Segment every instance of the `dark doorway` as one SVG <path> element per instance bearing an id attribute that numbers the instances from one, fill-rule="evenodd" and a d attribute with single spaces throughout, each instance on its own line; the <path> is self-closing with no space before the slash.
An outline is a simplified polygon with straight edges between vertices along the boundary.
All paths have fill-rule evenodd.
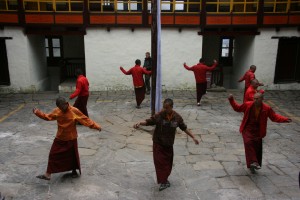
<path id="1" fill-rule="evenodd" d="M 0 85 L 10 85 L 10 81 L 9 72 L 8 63 L 6 47 L 5 39 L 4 38 L 0 38 L 0 72 L 1 70 L 0 77 Z"/>
<path id="2" fill-rule="evenodd" d="M 300 82 L 300 38 L 280 38 L 279 41 L 277 56 L 275 72 L 274 83 L 285 83 L 296 82 Z"/>

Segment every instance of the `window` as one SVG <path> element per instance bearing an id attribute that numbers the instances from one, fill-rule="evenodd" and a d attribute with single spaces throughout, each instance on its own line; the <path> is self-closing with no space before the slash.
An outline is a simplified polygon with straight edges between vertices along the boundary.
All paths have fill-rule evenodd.
<path id="1" fill-rule="evenodd" d="M 46 37 L 45 40 L 45 46 L 46 54 L 48 65 L 57 65 L 58 63 L 61 59 L 63 57 L 62 52 L 62 41 L 61 37 Z"/>
<path id="2" fill-rule="evenodd" d="M 220 60 L 223 64 L 225 66 L 231 66 L 232 64 L 233 59 L 233 55 L 234 49 L 233 50 L 234 43 L 234 39 L 232 38 L 227 37 L 225 38 L 221 38 L 220 53 Z"/>

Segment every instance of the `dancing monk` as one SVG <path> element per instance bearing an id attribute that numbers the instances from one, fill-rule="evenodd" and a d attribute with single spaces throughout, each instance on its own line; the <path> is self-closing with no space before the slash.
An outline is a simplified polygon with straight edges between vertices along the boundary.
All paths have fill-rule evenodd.
<path id="1" fill-rule="evenodd" d="M 251 79 L 251 84 L 248 88 L 244 96 L 244 102 L 251 101 L 255 100 L 254 99 L 254 95 L 258 92 L 262 93 L 263 94 L 264 94 L 264 90 L 258 90 L 259 85 L 260 85 L 257 79 L 253 79 L 252 81 Z"/>
<path id="2" fill-rule="evenodd" d="M 134 88 L 135 92 L 137 106 L 135 107 L 139 109 L 142 102 L 145 98 L 145 86 L 143 78 L 143 74 L 147 74 L 150 75 L 151 73 L 151 71 L 147 71 L 146 69 L 141 67 L 141 62 L 138 58 L 135 62 L 135 66 L 133 67 L 129 70 L 128 71 L 124 70 L 122 66 L 120 66 L 120 70 L 126 75 L 132 75 Z"/>
<path id="3" fill-rule="evenodd" d="M 254 96 L 254 101 L 249 101 L 244 103 L 240 105 L 236 102 L 231 93 L 228 98 L 231 105 L 233 109 L 237 112 L 243 112 L 244 114 L 242 122 L 240 126 L 240 133 L 242 134 L 244 143 L 245 152 L 247 167 L 248 169 L 249 167 L 252 173 L 261 168 L 262 162 L 262 140 L 266 135 L 267 123 L 268 117 L 274 122 L 282 123 L 287 122 L 291 122 L 291 119 L 288 118 L 275 113 L 272 108 L 263 102 L 263 94 L 257 92 Z"/>
<path id="4" fill-rule="evenodd" d="M 204 94 L 206 94 L 207 86 L 206 72 L 208 71 L 212 71 L 216 68 L 217 64 L 218 64 L 216 60 L 214 60 L 214 64 L 210 67 L 209 68 L 206 64 L 205 66 L 205 61 L 202 57 L 199 61 L 199 63 L 191 67 L 187 66 L 185 62 L 184 63 L 183 65 L 186 69 L 194 72 L 194 74 L 196 82 L 197 101 L 197 105 L 200 106 L 201 104 L 201 99 Z"/>
<path id="5" fill-rule="evenodd" d="M 76 85 L 76 89 L 73 94 L 71 94 L 69 98 L 72 99 L 76 97 L 77 97 L 73 106 L 79 109 L 82 113 L 88 117 L 87 104 L 87 103 L 89 96 L 89 84 L 88 79 L 84 76 L 82 71 L 81 69 L 77 69 L 76 72 L 77 78 Z"/>
<path id="6" fill-rule="evenodd" d="M 60 97 L 56 99 L 57 108 L 55 108 L 50 114 L 46 114 L 39 110 L 35 108 L 33 109 L 33 113 L 40 118 L 49 121 L 56 120 L 58 127 L 57 133 L 52 145 L 49 155 L 47 170 L 44 174 L 36 176 L 37 178 L 47 180 L 51 180 L 51 174 L 54 173 L 69 171 L 72 171 L 72 177 L 78 176 L 76 170 L 78 169 L 81 175 L 80 161 L 78 151 L 76 123 L 78 122 L 87 127 L 101 131 L 101 127 L 96 123 L 90 119 L 76 108 L 69 105 L 64 98 Z"/>
<path id="7" fill-rule="evenodd" d="M 150 118 L 145 120 L 146 121 L 139 122 L 134 125 L 134 128 L 138 128 L 141 124 L 143 126 L 156 125 L 152 140 L 153 140 L 153 156 L 156 173 L 157 179 L 158 184 L 160 184 L 159 191 L 163 190 L 171 186 L 168 180 L 169 175 L 171 174 L 173 162 L 173 158 L 174 154 L 173 149 L 174 139 L 175 141 L 176 128 L 178 127 L 188 135 L 192 138 L 196 145 L 200 143 L 191 132 L 187 129 L 187 125 L 184 122 L 182 118 L 178 113 L 173 110 L 173 99 L 165 99 L 163 105 L 163 109 L 159 112 Z"/>
<path id="8" fill-rule="evenodd" d="M 251 85 L 251 82 L 254 78 L 255 80 L 255 74 L 254 74 L 256 70 L 256 66 L 255 65 L 251 65 L 250 68 L 238 81 L 239 82 L 245 81 L 244 96 L 245 97 L 246 92 L 250 85 Z M 263 86 L 264 85 L 263 83 L 259 83 L 259 86 Z"/>

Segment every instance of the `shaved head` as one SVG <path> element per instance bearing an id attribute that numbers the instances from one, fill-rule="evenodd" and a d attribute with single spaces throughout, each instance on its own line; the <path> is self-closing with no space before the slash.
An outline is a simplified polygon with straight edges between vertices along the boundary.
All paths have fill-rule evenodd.
<path id="1" fill-rule="evenodd" d="M 262 98 L 263 100 L 263 94 L 259 92 L 254 94 L 254 98 Z"/>
<path id="2" fill-rule="evenodd" d="M 253 79 L 252 81 L 251 79 L 251 84 L 253 88 L 257 89 L 259 85 L 259 81 L 257 79 Z"/>
<path id="3" fill-rule="evenodd" d="M 255 72 L 256 70 L 256 66 L 255 65 L 251 65 L 250 68 L 251 71 Z"/>
<path id="4" fill-rule="evenodd" d="M 62 97 L 58 97 L 56 100 L 56 104 L 58 107 L 65 104 L 66 103 L 66 99 Z"/>
<path id="5" fill-rule="evenodd" d="M 262 94 L 258 92 L 259 93 L 255 93 L 254 95 L 254 99 L 253 97 L 254 101 L 254 105 L 257 107 L 261 107 L 262 106 L 263 98 L 263 94 Z"/>

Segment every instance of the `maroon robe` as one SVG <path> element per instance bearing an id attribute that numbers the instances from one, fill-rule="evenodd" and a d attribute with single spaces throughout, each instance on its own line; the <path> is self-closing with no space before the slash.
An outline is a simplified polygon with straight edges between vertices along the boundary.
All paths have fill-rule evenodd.
<path id="1" fill-rule="evenodd" d="M 163 146 L 156 143 L 153 143 L 153 156 L 156 173 L 157 179 L 158 184 L 165 183 L 167 183 L 169 175 L 171 174 L 172 169 L 174 152 L 173 151 L 173 146 Z"/>
<path id="2" fill-rule="evenodd" d="M 206 94 L 207 88 L 207 82 L 203 82 L 205 83 L 196 83 L 197 100 L 197 102 L 198 104 L 201 100 L 202 96 Z"/>
<path id="3" fill-rule="evenodd" d="M 157 178 L 157 183 L 162 184 L 167 183 L 169 175 L 171 174 L 173 162 L 174 153 L 173 151 L 173 147 L 175 139 L 176 129 L 178 126 L 184 132 L 187 128 L 187 127 L 182 118 L 177 112 L 173 111 L 172 117 L 168 120 L 167 114 L 164 110 L 154 115 L 149 119 L 146 119 L 146 125 L 156 125 L 153 136 L 152 141 L 153 139 L 153 156 L 154 162 Z"/>
<path id="4" fill-rule="evenodd" d="M 145 88 L 145 86 L 141 86 L 143 87 L 135 88 L 135 93 L 137 106 L 141 106 L 140 105 L 145 98 L 145 91 L 146 93 Z"/>
<path id="5" fill-rule="evenodd" d="M 259 113 L 257 119 L 255 116 L 255 106 L 251 106 L 253 107 L 250 110 L 249 117 L 247 122 L 245 128 L 242 133 L 244 142 L 245 154 L 246 158 L 247 168 L 250 168 L 250 164 L 255 162 L 259 164 L 261 167 L 262 161 L 262 139 L 260 136 L 259 127 L 260 113 Z"/>
<path id="6" fill-rule="evenodd" d="M 68 141 L 63 141 L 56 138 L 55 138 L 50 151 L 49 156 L 47 171 L 49 174 L 56 173 L 74 170 L 78 169 L 81 175 L 81 173 L 80 162 L 79 157 L 77 139 Z"/>
<path id="7" fill-rule="evenodd" d="M 89 97 L 88 95 L 86 96 L 78 96 L 73 106 L 79 109 L 82 113 L 88 117 L 87 104 L 87 102 Z"/>

